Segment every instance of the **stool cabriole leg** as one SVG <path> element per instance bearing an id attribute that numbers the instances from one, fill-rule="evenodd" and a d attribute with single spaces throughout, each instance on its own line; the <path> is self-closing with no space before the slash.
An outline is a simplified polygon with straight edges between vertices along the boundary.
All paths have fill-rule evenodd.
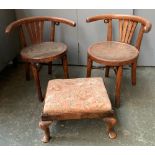
<path id="1" fill-rule="evenodd" d="M 116 131 L 115 133 L 114 126 L 116 125 L 117 121 L 114 117 L 106 117 L 108 118 L 104 118 L 104 122 L 106 123 L 107 129 L 108 134 L 110 139 L 115 139 L 117 136 Z"/>
<path id="2" fill-rule="evenodd" d="M 42 139 L 42 142 L 47 143 L 48 143 L 51 137 L 50 138 L 50 134 L 49 125 L 51 125 L 52 121 L 40 121 L 39 123 L 39 127 L 44 131 L 44 135 Z"/>

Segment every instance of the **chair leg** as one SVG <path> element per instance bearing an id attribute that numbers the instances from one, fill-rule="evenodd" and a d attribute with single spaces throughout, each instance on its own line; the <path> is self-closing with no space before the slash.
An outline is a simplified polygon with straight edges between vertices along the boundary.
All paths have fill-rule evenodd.
<path id="1" fill-rule="evenodd" d="M 39 100 L 42 102 L 44 98 L 43 99 L 41 88 L 40 82 L 39 71 L 36 64 L 32 64 L 31 67 L 32 65 L 32 70 L 34 78 L 34 79 L 36 86 L 37 91 Z"/>
<path id="2" fill-rule="evenodd" d="M 69 78 L 68 68 L 67 55 L 64 55 L 62 59 L 63 68 L 64 72 L 64 77 L 65 79 Z"/>
<path id="3" fill-rule="evenodd" d="M 118 67 L 119 66 L 114 67 L 113 69 L 115 73 L 115 75 L 117 75 Z"/>
<path id="4" fill-rule="evenodd" d="M 111 67 L 107 66 L 106 66 L 105 70 L 106 68 L 105 73 L 105 77 L 109 77 L 109 72 L 110 68 Z"/>
<path id="5" fill-rule="evenodd" d="M 16 67 L 17 67 L 18 63 L 18 60 L 17 55 L 13 60 L 13 66 Z"/>
<path id="6" fill-rule="evenodd" d="M 115 133 L 114 126 L 116 125 L 117 121 L 114 117 L 107 117 L 103 119 L 105 121 L 107 128 L 107 132 L 110 139 L 115 139 L 117 136 L 116 131 Z"/>
<path id="7" fill-rule="evenodd" d="M 119 66 L 118 69 L 116 77 L 116 84 L 115 97 L 115 106 L 118 107 L 120 106 L 120 97 L 121 83 L 123 71 L 123 66 Z"/>
<path id="8" fill-rule="evenodd" d="M 90 57 L 88 57 L 87 62 L 87 73 L 86 77 L 91 77 L 91 75 L 92 63 L 93 62 Z"/>
<path id="9" fill-rule="evenodd" d="M 25 67 L 26 79 L 28 82 L 30 79 L 30 63 L 25 63 Z"/>
<path id="10" fill-rule="evenodd" d="M 136 84 L 136 71 L 137 63 L 136 62 L 132 64 L 131 67 L 131 73 L 132 85 L 135 86 Z"/>
<path id="11" fill-rule="evenodd" d="M 52 121 L 40 121 L 39 123 L 39 127 L 44 131 L 44 135 L 42 139 L 42 142 L 47 143 L 48 143 L 51 137 L 50 138 L 50 133 L 49 126 L 51 125 Z"/>
<path id="12" fill-rule="evenodd" d="M 52 62 L 48 64 L 48 74 L 52 74 Z"/>

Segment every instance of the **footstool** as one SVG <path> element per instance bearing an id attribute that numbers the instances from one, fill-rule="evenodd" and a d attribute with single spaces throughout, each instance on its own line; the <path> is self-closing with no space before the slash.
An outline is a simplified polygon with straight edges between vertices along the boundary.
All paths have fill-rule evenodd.
<path id="1" fill-rule="evenodd" d="M 49 125 L 55 120 L 66 120 L 94 118 L 100 118 L 104 120 L 107 126 L 107 131 L 110 138 L 116 138 L 116 134 L 114 130 L 114 127 L 116 123 L 116 119 L 113 112 L 111 103 L 108 96 L 106 89 L 103 82 L 102 78 L 94 77 L 96 78 L 86 78 L 66 79 L 62 79 L 50 80 L 48 83 L 43 110 L 41 117 L 41 121 L 39 123 L 40 128 L 44 131 L 44 135 L 42 141 L 45 142 L 49 142 L 50 138 L 50 136 Z"/>

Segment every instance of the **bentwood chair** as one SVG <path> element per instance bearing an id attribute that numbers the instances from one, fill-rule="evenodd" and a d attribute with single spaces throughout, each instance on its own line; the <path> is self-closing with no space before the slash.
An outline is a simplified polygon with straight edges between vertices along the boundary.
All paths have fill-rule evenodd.
<path id="1" fill-rule="evenodd" d="M 150 31 L 151 27 L 151 23 L 147 20 L 141 17 L 132 15 L 114 14 L 102 14 L 104 15 L 99 15 L 92 17 L 87 18 L 86 21 L 87 22 L 103 21 L 107 26 L 107 39 L 106 41 L 92 44 L 88 49 L 87 73 L 87 77 L 91 77 L 91 70 L 93 61 L 105 65 L 106 70 L 105 72 L 105 76 L 108 77 L 109 75 L 109 68 L 113 68 L 116 74 L 115 103 L 115 104 L 118 108 L 120 105 L 120 91 L 122 76 L 123 70 L 123 66 L 126 65 L 131 65 L 131 73 L 132 85 L 136 85 L 136 72 L 137 60 L 139 55 L 141 43 L 142 42 L 143 34 Z M 118 41 L 113 41 L 113 21 L 115 20 L 119 22 L 119 36 Z M 135 42 L 134 45 L 131 45 L 133 38 L 136 29 L 139 32 Z"/>
<path id="2" fill-rule="evenodd" d="M 47 64 L 48 66 L 48 73 L 51 74 L 52 66 L 52 61 L 59 59 L 61 59 L 63 64 L 64 74 L 65 78 L 68 78 L 67 54 L 67 47 L 68 46 L 63 43 L 59 42 L 55 42 L 55 33 L 56 25 L 59 25 L 60 23 L 67 24 L 67 25 L 75 27 L 76 23 L 73 21 L 63 18 L 44 16 L 40 16 L 36 17 L 30 17 L 17 20 L 8 25 L 5 32 L 9 34 L 12 30 L 17 29 L 18 31 L 22 49 L 20 53 L 22 59 L 25 63 L 26 79 L 29 80 L 30 78 L 30 69 L 32 69 L 33 74 L 39 99 L 42 102 L 44 98 L 42 94 L 40 82 L 39 72 L 42 64 Z M 47 42 L 43 41 L 45 40 L 44 36 L 45 26 L 46 22 L 50 24 L 49 31 L 48 31 L 50 35 L 49 41 Z"/>

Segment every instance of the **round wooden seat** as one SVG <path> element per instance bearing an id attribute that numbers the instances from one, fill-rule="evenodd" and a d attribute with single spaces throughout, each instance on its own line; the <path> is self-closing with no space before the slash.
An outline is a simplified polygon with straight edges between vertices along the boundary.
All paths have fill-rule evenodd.
<path id="1" fill-rule="evenodd" d="M 67 47 L 64 43 L 58 42 L 41 42 L 43 43 L 34 44 L 29 46 L 22 49 L 21 54 L 22 58 L 26 61 L 36 62 L 40 63 L 38 62 L 47 62 L 47 63 L 54 60 L 55 59 L 59 58 L 61 56 L 67 51 Z"/>
<path id="2" fill-rule="evenodd" d="M 88 48 L 88 55 L 91 56 L 92 59 L 94 59 L 94 61 L 105 64 L 110 66 L 117 65 L 123 65 L 128 64 L 135 60 L 138 56 L 139 52 L 134 46 L 124 43 L 113 41 L 106 41 L 104 42 L 96 43 L 92 45 Z"/>

